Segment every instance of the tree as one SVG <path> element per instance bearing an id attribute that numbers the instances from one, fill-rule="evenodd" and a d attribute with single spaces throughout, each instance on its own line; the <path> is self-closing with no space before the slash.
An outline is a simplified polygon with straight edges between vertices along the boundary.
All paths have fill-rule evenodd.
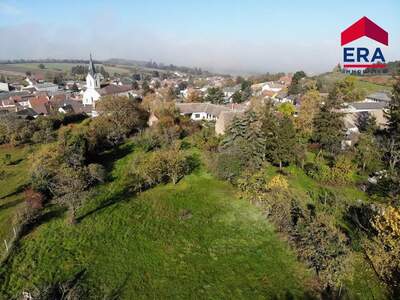
<path id="1" fill-rule="evenodd" d="M 252 90 L 251 88 L 252 82 L 248 80 L 244 80 L 241 84 L 241 90 L 240 88 L 241 94 L 241 103 L 244 102 L 248 101 L 252 95 Z"/>
<path id="2" fill-rule="evenodd" d="M 296 234 L 294 237 L 300 257 L 304 259 L 310 267 L 312 267 L 320 278 L 324 288 L 333 288 L 338 287 L 346 268 L 349 264 L 345 261 L 349 251 L 347 245 L 348 241 L 346 236 L 336 227 L 331 217 L 325 214 L 315 215 L 311 220 L 301 218 L 299 224 L 303 226 L 297 226 Z"/>
<path id="3" fill-rule="evenodd" d="M 236 91 L 232 94 L 231 98 L 233 103 L 241 103 L 242 101 L 242 93 L 240 91 Z"/>
<path id="4" fill-rule="evenodd" d="M 293 116 L 296 110 L 295 106 L 292 103 L 286 102 L 279 105 L 277 110 L 285 116 L 289 117 Z"/>
<path id="5" fill-rule="evenodd" d="M 62 74 L 58 74 L 54 76 L 53 83 L 59 85 L 63 85 L 64 83 L 64 79 Z"/>
<path id="6" fill-rule="evenodd" d="M 383 146 L 383 148 L 385 152 L 385 160 L 389 168 L 389 171 L 393 174 L 395 174 L 400 163 L 400 143 L 396 141 L 396 137 L 394 135 L 393 137 L 389 137 L 384 139 Z"/>
<path id="7" fill-rule="evenodd" d="M 377 171 L 381 163 L 380 159 L 382 155 L 381 151 L 375 138 L 371 133 L 367 132 L 368 133 L 361 133 L 359 137 L 358 141 L 356 145 L 356 157 L 357 161 L 363 172 L 366 171 L 372 172 Z"/>
<path id="8" fill-rule="evenodd" d="M 6 79 L 4 75 L 2 74 L 0 77 L 0 82 L 1 82 L 5 83 L 6 81 Z"/>
<path id="9" fill-rule="evenodd" d="M 306 75 L 304 71 L 298 71 L 293 75 L 291 83 L 288 89 L 288 93 L 291 94 L 299 94 L 301 91 L 301 87 L 300 80 L 305 77 L 306 77 Z"/>
<path id="10" fill-rule="evenodd" d="M 45 69 L 45 65 L 42 63 L 41 63 L 38 65 L 39 69 Z"/>
<path id="11" fill-rule="evenodd" d="M 71 88 L 71 91 L 74 92 L 79 92 L 79 89 L 76 83 L 74 82 Z"/>
<path id="12" fill-rule="evenodd" d="M 142 86 L 142 90 L 143 96 L 147 96 L 146 95 L 153 92 L 149 85 L 147 81 L 143 81 Z"/>
<path id="13" fill-rule="evenodd" d="M 207 96 L 206 94 L 205 100 L 206 102 L 210 102 L 214 104 L 223 104 L 224 102 L 224 94 L 221 88 L 217 87 L 210 87 L 207 91 Z"/>
<path id="14" fill-rule="evenodd" d="M 203 102 L 203 98 L 200 91 L 198 90 L 191 90 L 188 94 L 187 98 L 187 102 L 191 102 L 196 103 Z"/>
<path id="15" fill-rule="evenodd" d="M 109 73 L 105 70 L 104 66 L 101 66 L 100 69 L 97 70 L 97 72 L 98 72 L 105 78 L 109 78 Z"/>
<path id="16" fill-rule="evenodd" d="M 88 142 L 84 134 L 80 132 L 76 133 L 73 131 L 71 127 L 63 127 L 60 131 L 58 139 L 58 153 L 61 159 L 65 162 L 68 167 L 74 168 L 83 166 L 85 164 L 88 154 Z"/>
<path id="17" fill-rule="evenodd" d="M 116 142 L 121 141 L 128 135 L 135 131 L 142 129 L 146 126 L 148 118 L 148 113 L 141 108 L 135 101 L 123 96 L 113 96 L 109 97 L 106 97 L 98 102 L 96 108 L 99 113 L 98 119 L 104 124 L 101 125 L 105 126 L 108 132 L 108 136 Z"/>
<path id="18" fill-rule="evenodd" d="M 321 97 L 319 91 L 314 89 L 311 89 L 304 94 L 301 99 L 301 103 L 300 110 L 298 116 L 295 120 L 295 124 L 300 133 L 304 138 L 308 139 L 311 137 L 314 130 L 313 126 L 313 122 L 314 118 L 318 113 L 320 109 L 321 101 Z"/>
<path id="19" fill-rule="evenodd" d="M 82 204 L 85 199 L 84 191 L 88 188 L 89 184 L 88 180 L 87 172 L 85 168 L 72 168 L 65 165 L 61 165 L 58 169 L 53 181 L 53 190 L 58 201 L 59 202 L 68 207 L 69 215 L 68 220 L 70 224 L 75 224 L 77 220 L 77 210 Z"/>
<path id="20" fill-rule="evenodd" d="M 388 120 L 387 125 L 387 130 L 389 135 L 394 139 L 396 143 L 400 145 L 400 75 L 396 77 L 396 81 L 393 86 L 391 100 L 389 104 L 388 112 L 386 116 Z"/>
<path id="21" fill-rule="evenodd" d="M 362 112 L 357 115 L 356 124 L 360 132 L 374 133 L 378 128 L 377 124 L 376 123 L 376 119 L 374 116 L 367 112 Z"/>
<path id="22" fill-rule="evenodd" d="M 323 149 L 329 152 L 333 153 L 337 153 L 341 148 L 341 143 L 344 137 L 344 127 L 345 129 L 342 113 L 336 111 L 326 103 L 321 109 L 319 113 L 314 117 L 313 123 L 314 129 L 313 140 L 321 145 Z"/>
<path id="23" fill-rule="evenodd" d="M 294 161 L 296 153 L 295 154 L 296 134 L 295 129 L 291 118 L 285 116 L 278 121 L 278 126 L 276 126 L 276 131 L 274 135 L 273 142 L 274 146 L 271 150 L 271 158 L 273 163 L 278 163 L 281 170 L 283 164 L 287 164 Z"/>
<path id="24" fill-rule="evenodd" d="M 357 78 L 353 76 L 348 76 L 342 80 L 337 81 L 334 85 L 333 89 L 330 91 L 329 98 L 338 100 L 340 102 L 338 103 L 360 101 L 364 99 L 365 95 L 363 91 L 356 87 L 356 84 Z"/>
<path id="25" fill-rule="evenodd" d="M 392 206 L 387 206 L 380 209 L 377 215 L 369 221 L 377 232 L 377 235 L 371 240 L 366 241 L 366 253 L 379 277 L 391 287 L 393 298 L 397 298 L 400 293 L 400 242 L 400 210 Z"/>

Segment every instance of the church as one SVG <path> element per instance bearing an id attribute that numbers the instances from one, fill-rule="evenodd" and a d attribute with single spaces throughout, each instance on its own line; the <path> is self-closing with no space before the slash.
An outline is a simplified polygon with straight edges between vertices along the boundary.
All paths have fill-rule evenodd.
<path id="1" fill-rule="evenodd" d="M 87 75 L 86 78 L 86 89 L 83 94 L 83 105 L 87 106 L 91 106 L 95 107 L 95 102 L 100 99 L 100 92 L 101 84 L 100 86 L 101 78 L 101 74 L 97 73 L 92 59 L 92 55 L 90 54 L 89 66 L 89 70 Z"/>
<path id="2" fill-rule="evenodd" d="M 88 73 L 86 77 L 86 88 L 83 93 L 82 104 L 85 106 L 92 108 L 91 116 L 96 116 L 96 102 L 100 100 L 103 96 L 124 96 L 132 98 L 138 97 L 131 85 L 100 83 L 103 78 L 102 74 L 96 72 L 95 66 L 92 59 L 92 55 L 90 54 Z"/>

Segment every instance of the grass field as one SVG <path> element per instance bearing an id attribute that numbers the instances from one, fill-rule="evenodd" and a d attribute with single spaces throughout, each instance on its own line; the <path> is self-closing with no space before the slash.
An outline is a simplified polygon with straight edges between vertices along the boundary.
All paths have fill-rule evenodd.
<path id="1" fill-rule="evenodd" d="M 40 69 L 37 63 L 23 63 L 19 64 L 0 64 L 0 74 L 3 73 L 6 75 L 12 74 L 17 75 L 24 76 L 27 71 L 34 73 L 46 74 L 48 72 L 52 74 L 61 73 L 69 73 L 72 67 L 78 65 L 74 63 L 44 63 L 46 69 Z M 124 74 L 130 73 L 129 69 L 119 66 L 112 67 L 110 66 L 104 66 L 107 72 L 111 74 L 117 73 Z M 101 67 L 101 64 L 97 65 L 95 66 Z"/>
<path id="2" fill-rule="evenodd" d="M 0 146 L 0 170 L 5 173 L 0 181 L 0 238 L 1 244 L 0 251 L 0 255 L 2 254 L 4 249 L 3 242 L 4 239 L 8 239 L 12 233 L 12 229 L 11 225 L 14 214 L 16 210 L 20 205 L 23 200 L 22 189 L 27 182 L 28 178 L 29 162 L 29 153 L 32 149 L 30 147 L 16 148 L 4 146 Z M 2 161 L 6 154 L 11 154 L 11 165 L 5 165 Z"/>
<path id="3" fill-rule="evenodd" d="M 133 145 L 128 143 L 113 152 L 104 154 L 103 159 L 109 172 L 109 182 L 97 187 L 79 213 L 80 221 L 75 227 L 67 224 L 64 210 L 55 205 L 48 209 L 53 216 L 23 238 L 11 259 L 0 271 L 0 299 L 18 296 L 24 290 L 68 279 L 84 270 L 82 285 L 89 291 L 91 298 L 146 299 L 186 299 L 191 298 L 210 299 L 286 299 L 292 297 L 300 299 L 306 297 L 313 280 L 312 274 L 295 258 L 294 254 L 278 236 L 257 207 L 236 197 L 236 191 L 230 184 L 217 180 L 201 168 L 174 185 L 161 185 L 136 196 L 130 195 L 126 188 L 129 167 L 135 154 Z M 27 181 L 28 159 L 29 147 L 16 149 L 1 147 L 0 158 L 7 153 L 12 153 L 12 160 L 17 164 L 5 167 L 9 175 L 1 187 L 1 205 L 7 204 L 3 210 L 0 206 L 1 237 L 11 233 L 10 221 L 22 199 L 22 194 L 14 192 Z M 386 299 L 386 291 L 360 253 L 355 253 L 353 260 L 354 271 L 345 278 L 347 294 L 351 299 Z M 310 198 L 310 192 L 317 192 L 323 187 L 298 168 L 293 166 L 287 169 L 290 188 L 299 199 Z M 360 199 L 367 200 L 366 195 L 353 186 L 339 187 L 323 186 L 337 196 L 351 203 Z M 277 173 L 277 168 L 270 167 L 266 170 L 269 177 Z"/>
<path id="4" fill-rule="evenodd" d="M 363 77 L 356 77 L 355 87 L 361 89 L 367 95 L 372 93 L 381 91 L 390 92 L 391 90 L 391 77 L 387 75 L 383 75 L 381 76 L 375 76 L 371 77 L 367 76 Z M 317 76 L 317 78 L 321 79 L 323 83 L 328 92 L 334 85 L 336 81 L 344 79 L 347 75 L 342 73 L 336 72 L 331 72 Z"/>
<path id="5" fill-rule="evenodd" d="M 361 78 L 356 81 L 356 87 L 360 88 L 362 90 L 366 93 L 366 95 L 376 92 L 385 91 L 383 92 L 388 92 L 390 93 L 392 89 L 392 87 L 387 85 L 382 84 L 378 84 L 371 82 L 366 81 Z"/>
<path id="6" fill-rule="evenodd" d="M 76 226 L 66 225 L 64 214 L 45 223 L 23 239 L 17 252 L 1 273 L 4 279 L 0 289 L 8 296 L 17 295 L 22 289 L 45 283 L 66 279 L 84 269 L 83 285 L 89 289 L 93 298 L 103 295 L 120 299 L 180 299 L 184 298 L 211 299 L 250 299 L 273 298 L 284 299 L 288 297 L 303 298 L 309 277 L 308 271 L 295 260 L 294 256 L 278 238 L 259 210 L 246 201 L 237 199 L 233 187 L 200 170 L 186 177 L 175 186 L 171 184 L 159 186 L 137 196 L 121 197 L 127 167 L 134 154 L 130 154 L 113 164 L 112 181 L 98 189 L 98 193 L 80 213 L 85 216 Z M 121 201 L 113 201 L 116 197 Z"/>

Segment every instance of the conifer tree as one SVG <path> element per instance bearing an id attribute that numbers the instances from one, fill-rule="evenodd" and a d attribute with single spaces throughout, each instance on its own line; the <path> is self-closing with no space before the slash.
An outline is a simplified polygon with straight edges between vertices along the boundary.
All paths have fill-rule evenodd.
<path id="1" fill-rule="evenodd" d="M 400 76 L 398 76 L 394 85 L 393 84 L 392 97 L 389 105 L 388 114 L 387 112 L 388 124 L 388 132 L 391 138 L 395 138 L 393 139 L 398 143 L 400 143 Z"/>
<path id="2" fill-rule="evenodd" d="M 283 164 L 289 163 L 293 161 L 295 157 L 296 136 L 296 132 L 292 120 L 286 116 L 279 120 L 278 126 L 275 126 L 276 130 L 273 141 L 273 148 L 271 152 L 271 159 L 273 163 L 279 164 L 280 170 Z"/>
<path id="3" fill-rule="evenodd" d="M 341 148 L 341 141 L 343 140 L 345 131 L 344 132 L 345 127 L 344 126 L 343 115 L 335 109 L 335 104 L 334 100 L 329 100 L 331 101 L 324 105 L 314 119 L 313 126 L 314 124 L 314 131 L 313 140 L 321 145 L 322 149 L 327 151 L 331 153 L 337 153 Z"/>

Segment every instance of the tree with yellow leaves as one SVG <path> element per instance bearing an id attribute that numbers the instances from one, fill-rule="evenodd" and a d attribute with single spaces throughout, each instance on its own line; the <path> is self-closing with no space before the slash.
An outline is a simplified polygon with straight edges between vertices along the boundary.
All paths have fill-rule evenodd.
<path id="1" fill-rule="evenodd" d="M 302 136 L 308 139 L 312 135 L 313 129 L 313 120 L 315 116 L 318 112 L 320 107 L 321 99 L 320 93 L 316 89 L 312 89 L 307 91 L 301 99 L 301 103 L 300 110 L 298 116 L 295 120 L 296 121 L 295 125 L 300 132 Z"/>
<path id="2" fill-rule="evenodd" d="M 374 268 L 377 273 L 392 289 L 394 293 L 400 293 L 400 209 L 392 206 L 387 206 L 380 211 L 371 222 L 377 233 L 377 234 L 372 243 L 367 244 L 367 253 L 368 257 L 372 263 Z"/>

